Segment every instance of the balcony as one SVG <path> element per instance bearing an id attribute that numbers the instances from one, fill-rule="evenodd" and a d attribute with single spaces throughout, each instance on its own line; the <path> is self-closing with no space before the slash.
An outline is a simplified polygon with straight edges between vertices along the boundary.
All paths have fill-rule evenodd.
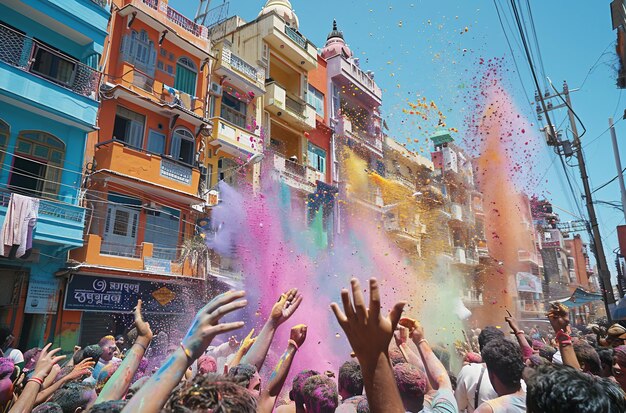
<path id="1" fill-rule="evenodd" d="M 271 48 L 283 55 L 291 62 L 301 67 L 303 71 L 308 72 L 317 68 L 317 48 L 296 30 L 289 26 L 279 17 L 272 12 L 261 17 L 258 24 L 264 40 L 268 43 Z"/>
<path id="2" fill-rule="evenodd" d="M 37 224 L 33 238 L 35 242 L 39 242 L 57 244 L 60 248 L 75 247 L 79 247 L 83 245 L 83 234 L 85 213 L 85 209 L 81 207 L 53 200 L 47 200 L 41 199 L 39 204 Z M 0 222 L 4 222 L 10 198 L 10 191 L 1 188 L 0 193 Z"/>
<path id="3" fill-rule="evenodd" d="M 151 77 L 127 62 L 122 63 L 122 77 L 106 75 L 105 82 L 102 87 L 103 92 L 112 97 L 116 98 L 122 95 L 127 99 L 139 105 L 144 106 L 152 104 L 178 115 L 183 119 L 195 125 L 200 126 L 209 121 L 205 117 L 205 102 L 201 99 L 175 89 Z M 155 106 L 148 106 L 152 111 Z"/>
<path id="4" fill-rule="evenodd" d="M 164 275 L 193 276 L 193 271 L 189 265 L 173 259 L 169 256 L 161 254 L 159 248 L 150 243 L 142 243 L 138 245 L 118 245 L 105 242 L 100 235 L 88 234 L 83 247 L 72 251 L 70 258 L 87 266 L 105 267 L 111 269 L 118 269 L 126 272 L 131 271 Z"/>
<path id="5" fill-rule="evenodd" d="M 519 300 L 520 311 L 524 313 L 535 315 L 541 315 L 545 314 L 544 305 L 542 302 L 534 300 Z"/>
<path id="6" fill-rule="evenodd" d="M 0 24 L 0 89 L 22 101 L 30 102 L 34 105 L 46 108 L 47 112 L 52 112 L 87 126 L 93 125 L 96 119 L 97 107 L 99 72 L 92 68 L 30 37 L 24 35 L 6 26 Z"/>
<path id="7" fill-rule="evenodd" d="M 528 251 L 524 250 L 518 250 L 518 260 L 521 262 L 525 262 L 532 263 L 537 265 L 538 263 L 538 258 L 536 253 L 532 253 Z"/>
<path id="8" fill-rule="evenodd" d="M 384 219 L 384 228 L 386 232 L 392 233 L 400 238 L 414 243 L 419 241 L 421 235 L 426 233 L 426 226 L 423 224 L 415 225 L 417 224 L 407 224 L 401 225 L 397 219 Z"/>
<path id="9" fill-rule="evenodd" d="M 476 289 L 468 289 L 464 291 L 462 299 L 464 305 L 469 309 L 475 308 L 483 305 L 483 296 L 482 292 Z"/>
<path id="10" fill-rule="evenodd" d="M 282 155 L 277 153 L 269 153 L 270 159 L 273 159 L 273 168 L 277 171 L 284 182 L 291 187 L 311 193 L 315 192 L 317 188 L 317 181 L 324 181 L 324 175 L 320 172 L 308 166 L 302 165 L 286 158 Z"/>
<path id="11" fill-rule="evenodd" d="M 135 12 L 136 18 L 140 19 L 161 33 L 166 32 L 165 38 L 177 46 L 191 53 L 195 56 L 203 59 L 209 57 L 210 43 L 208 39 L 208 29 L 204 26 L 196 24 L 195 22 L 169 6 L 167 1 L 161 0 L 123 0 L 123 5 L 118 13 L 123 17 L 131 15 Z"/>
<path id="12" fill-rule="evenodd" d="M 463 222 L 463 218 L 464 216 L 463 211 L 463 207 L 459 204 L 453 203 L 451 206 L 451 219 L 456 221 Z"/>
<path id="13" fill-rule="evenodd" d="M 365 72 L 351 59 L 347 59 L 340 54 L 329 59 L 327 68 L 329 77 L 342 86 L 348 91 L 355 94 L 356 98 L 365 103 L 368 107 L 375 108 L 382 105 L 382 90 L 375 82 L 372 75 Z"/>
<path id="14" fill-rule="evenodd" d="M 273 114 L 280 117 L 288 122 L 290 126 L 294 126 L 302 131 L 309 131 L 315 129 L 316 125 L 316 115 L 315 108 L 300 99 L 300 98 L 288 95 L 284 87 L 274 82 L 266 85 L 265 104 L 266 109 Z"/>
<path id="15" fill-rule="evenodd" d="M 215 67 L 215 74 L 226 77 L 227 82 L 239 89 L 247 92 L 252 91 L 256 95 L 262 95 L 265 91 L 265 69 L 254 66 L 232 52 L 223 42 L 221 48 L 217 48 L 217 61 Z"/>
<path id="16" fill-rule="evenodd" d="M 200 175 L 197 168 L 167 158 L 167 157 L 149 153 L 127 146 L 121 141 L 112 140 L 96 145 L 95 158 L 99 171 L 111 173 L 122 178 L 126 181 L 130 180 L 139 183 L 146 183 L 160 188 L 160 191 L 171 191 L 178 192 L 182 198 L 181 201 L 196 201 Z"/>
<path id="17" fill-rule="evenodd" d="M 369 150 L 380 156 L 383 154 L 383 140 L 382 136 L 377 136 L 374 134 L 364 130 L 359 130 L 353 126 L 352 122 L 347 116 L 342 116 L 338 121 L 336 132 L 339 136 L 343 136 L 349 139 L 353 139 L 357 143 L 364 145 Z"/>
<path id="18" fill-rule="evenodd" d="M 458 247 L 454 247 L 453 252 L 454 263 L 465 265 L 474 266 L 478 264 L 478 252 L 470 248 Z"/>
<path id="19" fill-rule="evenodd" d="M 252 155 L 263 151 L 263 143 L 259 135 L 249 132 L 244 128 L 237 124 L 224 118 L 228 115 L 222 111 L 222 117 L 213 119 L 213 143 L 217 142 L 222 145 L 221 151 L 225 151 L 235 156 L 240 156 L 242 152 L 246 154 Z"/>

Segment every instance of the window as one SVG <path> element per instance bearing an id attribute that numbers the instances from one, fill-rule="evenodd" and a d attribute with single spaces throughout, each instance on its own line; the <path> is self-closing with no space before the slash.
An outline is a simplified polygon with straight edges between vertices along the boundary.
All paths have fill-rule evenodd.
<path id="1" fill-rule="evenodd" d="M 113 139 L 124 142 L 128 145 L 139 149 L 143 149 L 143 138 L 144 132 L 145 116 L 118 105 L 114 124 Z"/>
<path id="2" fill-rule="evenodd" d="M 220 158 L 218 161 L 218 177 L 219 181 L 223 181 L 232 186 L 236 186 L 237 176 L 237 170 L 239 165 L 233 160 L 229 158 Z"/>
<path id="3" fill-rule="evenodd" d="M 171 155 L 173 159 L 180 161 L 189 165 L 193 165 L 195 152 L 195 140 L 193 134 L 188 130 L 183 128 L 179 128 L 174 131 L 172 138 L 170 155 Z"/>
<path id="4" fill-rule="evenodd" d="M 33 62 L 30 71 L 40 75 L 54 82 L 68 86 L 72 84 L 76 67 L 76 63 L 70 60 L 62 54 L 35 43 L 35 48 L 33 56 Z"/>
<path id="5" fill-rule="evenodd" d="M 154 42 L 150 40 L 146 31 L 142 29 L 140 33 L 132 29 L 131 33 L 125 36 L 122 41 L 122 54 L 125 60 L 134 65 L 141 70 L 153 76 L 156 62 L 156 49 L 154 46 Z"/>
<path id="6" fill-rule="evenodd" d="M 222 98 L 222 102 L 221 106 L 220 117 L 233 124 L 241 128 L 246 128 L 246 116 L 247 108 L 246 104 L 238 99 L 234 96 L 228 93 L 224 92 Z"/>
<path id="7" fill-rule="evenodd" d="M 39 197 L 55 198 L 59 191 L 65 150 L 65 144 L 59 139 L 49 133 L 36 131 L 21 131 L 17 139 L 9 183 L 9 187 L 20 189 L 24 192 Z"/>
<path id="8" fill-rule="evenodd" d="M 176 249 L 178 246 L 180 227 L 180 211 L 170 208 L 162 207 L 158 209 L 150 209 L 146 210 L 146 221 L 144 241 L 154 244 L 153 257 L 172 261 L 176 260 Z"/>
<path id="9" fill-rule="evenodd" d="M 326 173 L 326 151 L 309 142 L 308 145 L 308 153 L 307 157 L 309 166 L 317 170 L 322 173 Z"/>
<path id="10" fill-rule="evenodd" d="M 316 112 L 319 116 L 324 117 L 324 95 L 319 91 L 312 86 L 308 84 L 307 103 L 315 108 Z"/>
<path id="11" fill-rule="evenodd" d="M 176 64 L 176 74 L 174 88 L 191 96 L 195 96 L 197 77 L 197 72 L 194 63 L 189 59 L 185 57 L 181 57 Z"/>
<path id="12" fill-rule="evenodd" d="M 150 129 L 148 137 L 148 143 L 147 148 L 148 152 L 154 153 L 162 156 L 165 152 L 165 142 L 166 138 L 164 134 L 151 130 Z"/>
<path id="13" fill-rule="evenodd" d="M 0 119 L 0 166 L 3 166 L 4 157 L 8 144 L 10 137 L 10 129 L 9 125 L 5 122 Z"/>

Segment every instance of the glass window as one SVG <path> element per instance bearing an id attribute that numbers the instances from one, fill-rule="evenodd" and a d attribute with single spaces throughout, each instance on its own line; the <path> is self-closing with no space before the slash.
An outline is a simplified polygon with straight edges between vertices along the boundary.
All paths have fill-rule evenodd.
<path id="1" fill-rule="evenodd" d="M 61 54 L 40 46 L 41 45 L 35 44 L 35 48 L 32 65 L 30 70 L 48 79 L 61 84 L 69 86 L 73 80 L 76 64 Z"/>
<path id="2" fill-rule="evenodd" d="M 150 129 L 148 137 L 148 146 L 147 148 L 148 152 L 154 153 L 160 155 L 165 154 L 165 134 L 160 133 Z"/>
<path id="3" fill-rule="evenodd" d="M 172 138 L 170 155 L 174 159 L 193 166 L 195 151 L 195 140 L 193 134 L 188 130 L 183 128 L 179 128 L 174 131 Z"/>
<path id="4" fill-rule="evenodd" d="M 233 124 L 241 128 L 246 128 L 246 116 L 247 108 L 246 104 L 238 99 L 234 96 L 228 93 L 223 93 L 221 106 L 220 113 L 220 117 Z"/>
<path id="5" fill-rule="evenodd" d="M 322 173 L 326 173 L 326 151 L 319 147 L 318 147 L 310 142 L 308 144 L 308 153 L 307 157 L 309 166 L 317 170 Z"/>
<path id="6" fill-rule="evenodd" d="M 180 229 L 180 211 L 170 208 L 162 207 L 158 209 L 146 209 L 146 221 L 144 241 L 154 244 L 153 257 L 172 261 L 176 260 Z"/>
<path id="7" fill-rule="evenodd" d="M 139 33 L 133 29 L 129 35 L 124 36 L 122 43 L 122 53 L 125 60 L 151 75 L 155 74 L 154 73 L 156 62 L 156 49 L 153 41 L 151 41 L 146 31 L 142 29 Z"/>
<path id="8" fill-rule="evenodd" d="M 194 64 L 190 59 L 183 57 L 178 60 L 176 67 L 176 74 L 174 88 L 191 96 L 195 96 L 197 77 L 197 72 Z"/>
<path id="9" fill-rule="evenodd" d="M 144 132 L 145 116 L 118 105 L 113 130 L 113 139 L 124 142 L 130 146 L 140 149 L 143 149 L 143 138 Z"/>
<path id="10" fill-rule="evenodd" d="M 316 112 L 319 116 L 324 117 L 324 95 L 318 90 L 309 84 L 308 87 L 307 99 L 307 103 L 315 108 Z"/>

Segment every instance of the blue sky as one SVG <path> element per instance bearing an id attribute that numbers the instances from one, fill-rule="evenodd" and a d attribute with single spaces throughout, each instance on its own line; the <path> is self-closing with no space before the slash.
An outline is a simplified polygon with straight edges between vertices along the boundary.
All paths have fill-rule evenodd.
<path id="1" fill-rule="evenodd" d="M 537 126 L 533 108 L 527 101 L 521 83 L 532 100 L 534 87 L 528 66 L 520 48 L 519 36 L 515 34 L 508 0 L 497 0 L 505 17 L 504 23 L 519 69 L 518 75 L 497 16 L 493 0 L 376 0 L 319 0 L 315 1 L 291 0 L 300 21 L 300 31 L 319 47 L 323 46 L 335 17 L 356 57 L 360 57 L 362 68 L 375 71 L 377 83 L 384 89 L 383 111 L 393 135 L 401 142 L 418 137 L 414 126 L 401 112 L 407 108 L 407 99 L 414 101 L 418 94 L 435 101 L 448 117 L 448 126 L 461 126 L 467 108 L 462 98 L 466 86 L 470 83 L 479 58 L 505 57 L 511 70 L 507 79 L 513 96 L 527 118 Z M 563 80 L 567 80 L 571 89 L 581 87 L 572 97 L 574 107 L 588 131 L 583 139 L 593 189 L 616 176 L 607 118 L 614 115 L 619 121 L 626 107 L 626 98 L 615 85 L 616 61 L 614 46 L 616 35 L 611 26 L 609 1 L 557 0 L 546 1 L 530 0 L 546 74 L 559 89 Z M 563 221 L 578 219 L 578 209 L 567 185 L 562 167 L 554 154 L 544 147 L 533 165 L 525 165 L 528 171 L 545 177 L 536 191 L 552 200 Z M 597 206 L 609 266 L 613 268 L 614 250 L 617 246 L 616 225 L 623 223 L 623 212 L 604 206 Z M 248 20 L 255 19 L 265 0 L 231 0 L 230 15 L 237 14 Z M 197 8 L 196 0 L 170 0 L 170 5 L 192 18 Z M 596 193 L 597 199 L 608 201 L 619 201 L 619 185 L 615 182 Z M 621 122 L 616 127 L 622 156 L 626 165 L 626 122 Z M 577 168 L 569 168 L 579 202 L 582 186 Z M 553 123 L 560 125 L 566 115 L 562 112 L 554 112 Z M 220 5 L 223 0 L 214 0 L 212 6 Z M 519 0 L 521 4 L 526 8 L 526 0 Z M 425 149 L 414 144 L 415 149 Z"/>

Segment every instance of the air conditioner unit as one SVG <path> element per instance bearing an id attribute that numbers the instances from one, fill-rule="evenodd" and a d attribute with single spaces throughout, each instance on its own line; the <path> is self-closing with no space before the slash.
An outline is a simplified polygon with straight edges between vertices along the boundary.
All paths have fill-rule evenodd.
<path id="1" fill-rule="evenodd" d="M 221 96 L 222 94 L 222 86 L 215 82 L 212 82 L 210 88 L 210 93 L 214 95 Z"/>

